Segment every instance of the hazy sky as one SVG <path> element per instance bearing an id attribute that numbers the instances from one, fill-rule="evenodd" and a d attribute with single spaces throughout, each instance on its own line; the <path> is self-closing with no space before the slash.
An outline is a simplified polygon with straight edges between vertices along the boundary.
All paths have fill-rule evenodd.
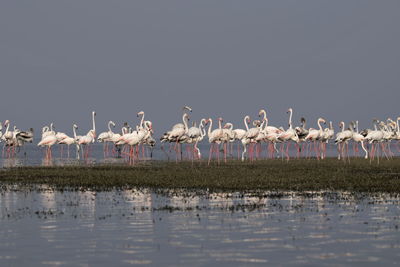
<path id="1" fill-rule="evenodd" d="M 0 120 L 9 119 L 21 129 L 32 127 L 37 129 L 53 121 L 59 130 L 70 132 L 72 123 L 77 122 L 81 134 L 90 128 L 90 111 L 96 109 L 99 132 L 111 118 L 120 125 L 125 120 L 135 125 L 137 112 L 144 109 L 147 118 L 153 121 L 157 136 L 173 124 L 181 120 L 181 107 L 186 104 L 193 107 L 193 119 L 222 116 L 227 121 L 232 121 L 236 127 L 243 128 L 242 117 L 247 114 L 254 118 L 261 107 L 267 110 L 271 124 L 287 126 L 287 108 L 293 107 L 296 124 L 301 116 L 305 116 L 314 128 L 319 115 L 335 122 L 359 119 L 363 128 L 369 126 L 373 117 L 383 118 L 400 116 L 400 1 L 359 0 L 273 1 L 208 1 L 204 0 L 190 1 L 149 0 L 137 1 L 96 0 L 90 1 L 27 1 L 2 0 L 0 4 Z"/>

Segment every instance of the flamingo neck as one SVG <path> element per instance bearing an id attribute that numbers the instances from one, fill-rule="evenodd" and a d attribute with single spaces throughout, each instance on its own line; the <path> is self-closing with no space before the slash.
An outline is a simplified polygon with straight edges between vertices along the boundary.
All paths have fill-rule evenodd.
<path id="1" fill-rule="evenodd" d="M 187 116 L 186 112 L 183 116 L 183 121 L 185 129 L 185 133 L 189 132 L 188 131 L 188 124 L 187 120 Z"/>
<path id="2" fill-rule="evenodd" d="M 400 128 L 399 124 L 400 118 L 397 118 L 397 126 L 396 124 L 397 128 L 397 133 L 400 133 Z"/>
<path id="3" fill-rule="evenodd" d="M 345 123 L 343 122 L 341 122 L 342 128 L 342 132 L 346 131 L 345 130 Z"/>
<path id="4" fill-rule="evenodd" d="M 261 112 L 263 115 L 263 120 L 265 120 L 267 118 L 266 113 L 266 112 L 267 111 L 263 110 Z"/>
<path id="5" fill-rule="evenodd" d="M 9 132 L 9 128 L 10 124 L 8 122 L 7 127 L 5 133 L 5 134 Z"/>
<path id="6" fill-rule="evenodd" d="M 289 128 L 292 129 L 292 110 L 290 110 L 289 121 Z"/>
<path id="7" fill-rule="evenodd" d="M 268 120 L 269 119 L 265 118 L 263 124 L 264 122 L 264 128 L 261 130 L 265 133 L 266 133 L 268 124 Z"/>
<path id="8" fill-rule="evenodd" d="M 321 131 L 323 131 L 322 128 L 321 123 L 320 125 L 321 121 L 319 120 L 318 119 L 318 124 L 320 132 Z"/>
<path id="9" fill-rule="evenodd" d="M 73 125 L 73 132 L 74 138 L 75 140 L 77 135 L 76 134 L 76 129 Z"/>
<path id="10" fill-rule="evenodd" d="M 199 127 L 201 134 L 201 138 L 203 138 L 206 134 L 206 132 L 204 128 L 205 128 L 204 123 L 205 123 L 205 119 L 202 119 L 200 122 Z"/>
<path id="11" fill-rule="evenodd" d="M 92 115 L 92 127 L 93 131 L 97 130 L 95 128 L 95 116 L 93 112 Z"/>
<path id="12" fill-rule="evenodd" d="M 333 130 L 333 125 L 331 120 L 330 123 L 330 130 Z M 357 127 L 358 127 L 358 126 L 357 125 Z"/>
<path id="13" fill-rule="evenodd" d="M 110 120 L 108 123 L 108 128 L 109 132 L 113 131 L 111 130 L 111 126 L 112 122 Z"/>
<path id="14" fill-rule="evenodd" d="M 208 130 L 208 136 L 211 136 L 211 130 L 213 122 L 211 118 L 209 118 L 210 124 Z"/>
<path id="15" fill-rule="evenodd" d="M 247 122 L 247 117 L 249 116 L 245 116 L 244 118 L 244 122 L 247 132 L 249 129 Z"/>
<path id="16" fill-rule="evenodd" d="M 140 127 L 143 128 L 144 124 L 143 126 L 145 113 L 143 111 L 142 116 L 140 124 Z"/>
<path id="17" fill-rule="evenodd" d="M 261 130 L 259 131 L 263 131 L 265 128 L 264 124 L 265 126 L 265 121 L 263 118 L 263 120 L 259 127 L 257 127 Z"/>

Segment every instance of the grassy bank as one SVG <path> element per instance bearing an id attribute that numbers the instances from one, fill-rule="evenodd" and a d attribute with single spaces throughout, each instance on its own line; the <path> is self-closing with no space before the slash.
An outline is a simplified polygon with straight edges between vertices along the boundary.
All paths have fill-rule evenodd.
<path id="1" fill-rule="evenodd" d="M 265 160 L 252 163 L 232 162 L 218 166 L 214 165 L 208 166 L 204 163 L 196 163 L 192 166 L 190 162 L 175 163 L 159 162 L 136 166 L 110 165 L 86 166 L 47 167 L 21 167 L 0 170 L 0 182 L 2 186 L 16 184 L 22 187 L 45 184 L 60 190 L 79 190 L 89 188 L 93 190 L 107 190 L 117 187 L 125 188 L 138 187 L 203 189 L 229 191 L 263 190 L 282 191 L 292 190 L 296 191 L 343 190 L 354 192 L 377 192 L 400 193 L 400 159 L 397 158 L 389 161 L 385 160 L 378 165 L 362 159 L 354 159 L 349 163 L 344 163 L 335 159 L 327 159 L 322 161 L 299 159 L 288 162 L 279 160 Z"/>

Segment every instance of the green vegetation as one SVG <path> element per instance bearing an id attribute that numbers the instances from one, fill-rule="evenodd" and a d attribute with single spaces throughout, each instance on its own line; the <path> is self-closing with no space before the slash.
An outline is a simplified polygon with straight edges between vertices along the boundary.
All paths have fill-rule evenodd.
<path id="1" fill-rule="evenodd" d="M 134 166 L 116 165 L 37 167 L 22 167 L 3 169 L 0 173 L 0 184 L 4 187 L 11 185 L 16 185 L 20 188 L 36 186 L 45 184 L 57 190 L 81 190 L 88 189 L 101 191 L 116 188 L 148 187 L 158 189 L 205 189 L 213 191 L 251 191 L 258 190 L 281 191 L 318 191 L 322 190 L 335 191 L 343 190 L 353 192 L 377 193 L 384 192 L 396 194 L 400 193 L 400 158 L 389 160 L 382 160 L 379 164 L 362 159 L 352 159 L 350 163 L 345 163 L 332 158 L 321 161 L 301 159 L 288 162 L 279 160 L 262 160 L 251 163 L 247 162 L 231 161 L 226 164 L 207 166 L 205 162 L 198 163 L 184 162 L 180 163 L 154 162 Z"/>

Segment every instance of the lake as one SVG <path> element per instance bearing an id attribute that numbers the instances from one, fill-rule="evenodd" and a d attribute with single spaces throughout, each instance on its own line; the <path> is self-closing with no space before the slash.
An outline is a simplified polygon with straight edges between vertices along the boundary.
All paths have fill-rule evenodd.
<path id="1" fill-rule="evenodd" d="M 276 193 L 268 192 L 244 193 L 217 193 L 193 191 L 166 191 L 146 189 L 122 190 L 113 190 L 105 192 L 83 191 L 55 191 L 44 185 L 35 190 L 25 190 L 12 186 L 2 187 L 0 198 L 0 266 L 38 265 L 92 265 L 101 266 L 122 265 L 193 266 L 216 265 L 222 266 L 243 265 L 351 265 L 398 265 L 400 261 L 400 197 L 386 194 L 372 195 L 358 195 L 347 193 L 312 192 L 308 194 L 291 192 Z"/>

